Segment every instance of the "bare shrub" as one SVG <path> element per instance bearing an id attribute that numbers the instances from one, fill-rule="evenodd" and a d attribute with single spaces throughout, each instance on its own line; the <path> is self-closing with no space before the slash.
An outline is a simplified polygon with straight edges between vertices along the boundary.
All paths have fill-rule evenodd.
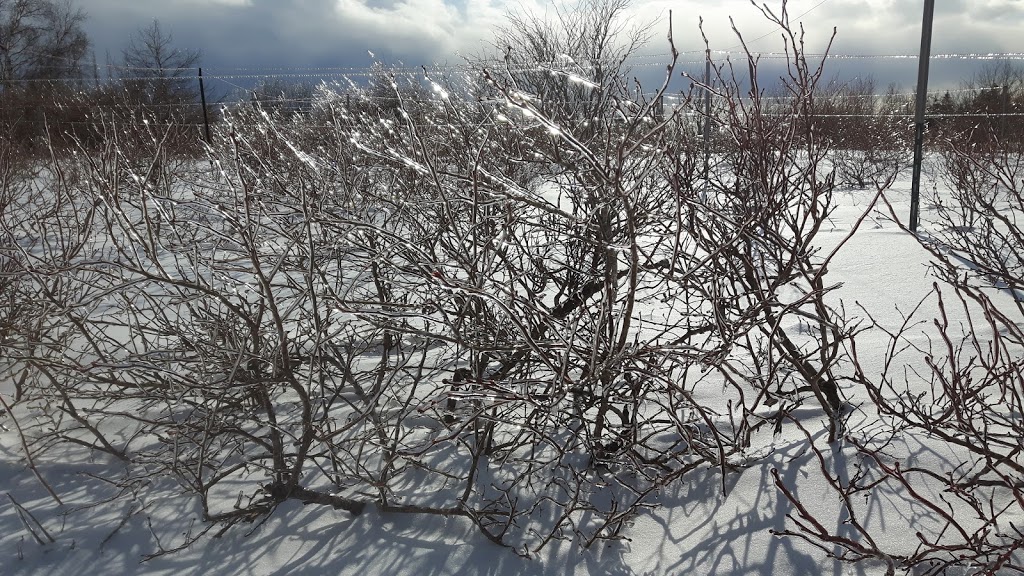
<path id="1" fill-rule="evenodd" d="M 821 96 L 816 104 L 818 133 L 824 136 L 832 149 L 830 157 L 840 183 L 855 186 L 861 189 L 891 180 L 907 167 L 910 155 L 910 124 L 908 117 L 910 106 L 908 99 L 896 93 L 895 86 L 890 86 L 885 94 L 877 95 L 874 80 L 868 77 L 837 86 Z"/>
<path id="2" fill-rule="evenodd" d="M 692 190 L 690 196 L 708 200 L 692 204 L 695 212 L 682 219 L 706 275 L 695 287 L 710 306 L 703 326 L 710 342 L 717 342 L 723 349 L 710 356 L 715 367 L 741 398 L 735 407 L 745 415 L 734 431 L 739 446 L 747 445 L 751 432 L 766 425 L 780 427 L 791 409 L 802 402 L 807 392 L 830 418 L 830 439 L 840 435 L 843 403 L 839 385 L 845 377 L 846 346 L 854 334 L 845 324 L 843 312 L 828 303 L 827 265 L 839 247 L 820 255 L 812 245 L 834 208 L 835 172 L 828 167 L 829 144 L 817 137 L 817 92 L 824 64 L 810 62 L 801 51 L 803 36 L 791 28 L 785 6 L 778 15 L 763 7 L 764 15 L 783 29 L 788 51 L 794 55 L 787 74 L 780 79 L 787 100 L 767 99 L 757 82 L 757 57 L 749 53 L 745 64 L 755 82 L 747 89 L 741 88 L 731 62 L 715 67 L 717 98 L 726 101 L 728 114 L 722 126 L 738 144 L 725 155 L 727 169 L 710 180 L 702 191 Z M 757 410 L 778 405 L 775 419 L 756 417 Z M 876 183 L 880 191 L 887 188 L 895 174 L 890 172 L 887 179 Z"/>
<path id="3" fill-rule="evenodd" d="M 287 500 L 330 505 L 357 515 L 369 504 L 387 512 L 463 516 L 493 541 L 533 555 L 558 538 L 589 545 L 623 536 L 631 519 L 656 503 L 657 492 L 699 468 L 719 467 L 724 477 L 770 450 L 770 438 L 808 399 L 838 437 L 842 424 L 844 364 L 852 330 L 827 300 L 827 255 L 812 246 L 833 208 L 834 175 L 825 166 L 827 150 L 811 134 L 821 66 L 809 62 L 786 14 L 761 10 L 782 31 L 792 60 L 782 84 L 793 98 L 769 105 L 757 84 L 757 57 L 749 52 L 741 63 L 756 84 L 748 92 L 729 62 L 713 62 L 724 117 L 715 119 L 737 145 L 707 174 L 687 115 L 660 109 L 669 79 L 651 97 L 619 70 L 585 78 L 584 91 L 569 90 L 588 115 L 582 120 L 564 106 L 566 77 L 527 89 L 521 63 L 510 57 L 467 78 L 422 77 L 406 82 L 384 82 L 355 101 L 321 92 L 308 118 L 248 107 L 231 112 L 210 148 L 208 162 L 168 162 L 169 132 L 144 127 L 141 156 L 125 154 L 111 137 L 100 150 L 55 162 L 54 225 L 44 218 L 39 263 L 24 265 L 47 308 L 44 346 L 21 359 L 31 369 L 37 446 L 69 441 L 115 457 L 125 469 L 112 483 L 126 490 L 156 489 L 168 478 L 198 498 L 205 520 L 228 525 L 261 519 Z M 611 1 L 580 21 L 599 32 L 580 53 L 606 55 L 614 36 L 603 16 L 618 14 L 622 4 Z M 71 239 L 71 248 L 47 252 L 53 235 Z M 366 105 L 387 93 L 390 109 Z M 695 104 L 682 94 L 685 112 Z"/>
<path id="4" fill-rule="evenodd" d="M 1024 431 L 1021 420 L 1024 361 L 1024 333 L 1021 328 L 1020 217 L 1024 210 L 1020 188 L 1019 151 L 1006 144 L 1002 150 L 948 142 L 943 152 L 950 197 L 936 197 L 933 216 L 919 242 L 931 255 L 936 282 L 932 293 L 905 317 L 900 326 L 886 328 L 891 339 L 880 378 L 872 378 L 857 358 L 858 378 L 883 427 L 846 436 L 857 461 L 855 472 L 831 471 L 830 461 L 838 461 L 841 453 L 812 448 L 830 488 L 841 499 L 845 529 L 834 529 L 776 477 L 776 486 L 796 508 L 791 527 L 780 533 L 802 538 L 846 562 L 881 561 L 889 573 L 942 574 L 957 570 L 989 574 L 1020 572 L 1023 568 L 1019 549 L 1024 538 L 1017 524 L 1024 500 L 1020 439 Z M 870 518 L 870 509 L 879 502 L 895 503 L 900 511 L 909 515 L 919 543 L 911 549 L 894 548 L 880 533 L 884 523 Z M 942 456 L 943 462 L 927 459 L 915 464 L 915 455 L 926 451 Z M 922 306 L 935 303 L 938 311 L 934 319 L 923 315 Z"/>

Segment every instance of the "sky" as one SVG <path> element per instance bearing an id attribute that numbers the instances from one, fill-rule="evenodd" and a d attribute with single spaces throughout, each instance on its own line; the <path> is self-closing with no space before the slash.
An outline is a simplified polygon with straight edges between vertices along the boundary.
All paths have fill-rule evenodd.
<path id="1" fill-rule="evenodd" d="M 482 54 L 510 11 L 550 12 L 556 3 L 528 0 L 73 0 L 89 15 L 86 27 L 101 65 L 109 57 L 118 60 L 130 34 L 158 19 L 164 29 L 172 32 L 177 47 L 201 50 L 205 74 L 226 74 L 243 67 L 260 74 L 277 73 L 270 68 L 364 67 L 376 60 L 407 65 L 462 64 L 463 57 Z M 788 4 L 790 17 L 803 23 L 810 51 L 822 51 L 836 28 L 832 55 L 915 55 L 919 52 L 923 0 L 791 0 Z M 670 10 L 677 44 L 684 62 L 701 56 L 684 53 L 704 49 L 697 23 L 703 18 L 712 49 L 732 49 L 739 43 L 730 28 L 730 16 L 755 51 L 771 52 L 783 49 L 778 32 L 747 0 L 634 0 L 629 11 L 631 23 L 652 23 L 651 40 L 642 51 L 654 55 L 668 53 L 666 38 Z M 1024 53 L 1024 40 L 1019 32 L 1024 24 L 1024 0 L 937 0 L 931 53 Z M 849 78 L 871 74 L 879 87 L 894 82 L 912 91 L 918 73 L 915 58 L 860 59 L 835 59 L 827 69 L 837 77 Z M 986 62 L 977 60 L 933 60 L 930 87 L 952 87 Z M 642 77 L 662 74 L 665 59 L 654 57 L 636 61 Z M 782 2 L 773 0 L 767 4 L 777 11 Z M 703 68 L 694 64 L 683 64 L 693 69 Z"/>

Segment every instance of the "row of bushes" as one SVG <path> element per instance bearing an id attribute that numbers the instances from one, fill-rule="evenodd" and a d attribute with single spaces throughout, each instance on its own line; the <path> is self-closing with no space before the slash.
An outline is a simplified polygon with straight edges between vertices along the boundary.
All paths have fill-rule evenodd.
<path id="1" fill-rule="evenodd" d="M 868 374 L 856 352 L 859 323 L 836 303 L 828 269 L 836 251 L 819 248 L 837 205 L 833 142 L 818 137 L 821 68 L 806 58 L 786 15 L 765 14 L 783 31 L 792 60 L 781 82 L 793 99 L 772 99 L 736 80 L 727 63 L 712 62 L 717 113 L 705 119 L 696 97 L 676 112 L 657 112 L 668 81 L 649 100 L 635 101 L 629 79 L 613 74 L 602 80 L 600 98 L 546 108 L 544 73 L 527 92 L 523 68 L 483 68 L 466 84 L 424 77 L 425 95 L 407 99 L 397 78 L 387 79 L 393 108 L 382 110 L 372 90 L 353 100 L 325 89 L 302 116 L 243 106 L 225 111 L 210 145 L 191 155 L 177 149 L 178 128 L 130 117 L 94 120 L 95 142 L 71 139 L 78 154 L 60 154 L 61 138 L 43 140 L 46 162 L 20 162 L 8 147 L 0 175 L 3 275 L 0 325 L 4 375 L 16 388 L 4 416 L 18 421 L 27 458 L 44 459 L 54 446 L 82 448 L 99 458 L 100 494 L 124 495 L 184 489 L 195 498 L 208 529 L 261 519 L 289 500 L 332 506 L 358 515 L 369 505 L 393 514 L 436 514 L 464 518 L 494 542 L 529 556 L 562 538 L 589 545 L 625 536 L 632 519 L 658 503 L 658 495 L 704 469 L 728 476 L 771 453 L 775 433 L 824 427 L 830 446 L 807 439 L 817 458 L 852 445 L 864 468 L 826 479 L 847 508 L 854 536 L 832 532 L 781 478 L 775 484 L 794 509 L 787 531 L 851 562 L 870 560 L 905 570 L 1013 566 L 1021 538 L 1004 527 L 1024 499 L 1019 481 L 1021 433 L 1020 324 L 990 293 L 992 284 L 1020 291 L 1020 237 L 1012 215 L 1023 209 L 1016 155 L 948 144 L 945 156 L 962 197 L 935 203 L 949 230 L 929 244 L 944 288 L 993 329 L 991 335 L 960 331 L 940 317 L 935 347 L 908 348 L 907 326 L 894 329 L 883 375 Z M 858 519 L 863 509 L 892 494 L 934 512 L 921 548 L 895 551 Z M 965 455 L 952 473 L 900 469 L 882 439 L 903 434 L 938 437 Z M 868 439 L 847 427 L 851 396 L 878 412 L 886 429 Z M 918 482 L 937 483 L 957 505 L 980 515 L 981 527 L 927 503 Z M 900 164 L 863 178 L 877 205 L 900 171 Z M 202 534 L 156 526 L 160 554 Z M 711 121 L 725 146 L 708 154 L 697 127 Z M 970 255 L 975 267 L 967 276 L 947 248 Z M 914 354 L 927 370 L 903 371 L 899 363 Z"/>

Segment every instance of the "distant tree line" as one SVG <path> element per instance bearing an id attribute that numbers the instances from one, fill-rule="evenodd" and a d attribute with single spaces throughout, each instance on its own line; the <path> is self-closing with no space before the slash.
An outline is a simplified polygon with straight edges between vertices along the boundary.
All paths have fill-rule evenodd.
<path id="1" fill-rule="evenodd" d="M 128 38 L 119 58 L 108 57 L 106 78 L 101 82 L 100 68 L 83 27 L 87 14 L 71 2 L 58 0 L 0 0 L 0 125 L 6 145 L 16 150 L 30 153 L 42 151 L 42 142 L 68 144 L 73 140 L 88 142 L 104 140 L 100 126 L 117 124 L 116 120 L 149 120 L 162 124 L 196 122 L 201 116 L 194 69 L 201 60 L 200 51 L 175 47 L 172 33 L 155 20 Z"/>
<path id="2" fill-rule="evenodd" d="M 174 144 L 166 150 L 197 150 L 203 117 L 196 74 L 202 56 L 199 51 L 175 46 L 172 32 L 155 20 L 127 38 L 119 56 L 99 65 L 83 27 L 88 14 L 68 0 L 0 0 L 0 125 L 7 148 L 32 155 L 46 152 L 40 144 L 99 146 L 115 136 L 130 138 L 125 132 L 117 134 L 114 126 L 151 123 Z M 564 12 L 557 24 L 526 15 L 512 15 L 508 28 L 498 31 L 494 47 L 499 58 L 513 32 L 530 39 L 525 49 L 505 52 L 504 59 L 520 90 L 533 96 L 543 112 L 560 122 L 580 123 L 583 136 L 601 113 L 626 117 L 641 99 L 624 86 L 594 90 L 595 85 L 605 86 L 606 67 L 624 68 L 627 56 L 647 38 L 643 29 L 620 31 L 625 44 L 610 46 L 607 53 L 592 55 L 591 61 L 556 62 L 572 50 L 573 38 L 609 35 L 607 11 L 623 10 L 624 2 L 607 2 L 599 9 Z M 864 187 L 877 165 L 898 164 L 910 143 L 913 100 L 890 85 L 882 92 L 870 76 L 843 82 L 833 81 L 817 89 L 813 97 L 812 137 L 824 139 L 834 151 L 841 178 Z M 929 102 L 929 142 L 938 138 L 992 144 L 1021 139 L 1024 130 L 1024 70 L 1008 61 L 987 65 L 956 89 L 933 95 Z M 353 112 L 366 111 L 389 118 L 433 96 L 429 79 L 396 73 L 378 62 L 365 85 L 352 85 L 342 90 Z M 293 82 L 270 77 L 231 100 L 270 112 L 312 117 L 319 87 L 308 81 Z M 786 114 L 788 95 L 768 92 L 760 112 Z M 730 145 L 719 130 L 712 130 L 705 145 L 718 150 Z M 464 97 L 478 100 L 488 96 L 484 81 Z M 716 105 L 711 122 L 720 124 L 727 110 Z M 699 131 L 703 119 L 695 118 L 688 131 Z M 134 148 L 130 142 L 119 142 L 125 150 Z M 165 133 L 167 125 L 178 128 Z"/>
<path id="3" fill-rule="evenodd" d="M 929 104 L 930 127 L 933 134 L 946 138 L 952 138 L 977 144 L 1020 144 L 1024 134 L 1024 68 L 1002 60 L 983 67 L 957 90 L 933 96 Z"/>

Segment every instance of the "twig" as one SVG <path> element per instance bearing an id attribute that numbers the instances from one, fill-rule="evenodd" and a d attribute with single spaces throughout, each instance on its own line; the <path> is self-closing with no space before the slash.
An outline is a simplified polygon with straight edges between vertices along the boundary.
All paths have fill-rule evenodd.
<path id="1" fill-rule="evenodd" d="M 49 543 L 55 543 L 55 539 L 49 534 L 39 520 L 28 510 L 18 503 L 9 491 L 7 496 L 15 507 L 20 519 L 25 527 L 37 542 L 42 545 Z M 48 541 L 44 541 L 33 527 L 33 523 L 47 540 Z M 33 521 L 30 524 L 29 520 Z"/>
<path id="2" fill-rule="evenodd" d="M 4 399 L 2 394 L 0 394 L 0 403 L 8 413 L 17 430 L 21 445 L 25 453 L 29 468 L 59 506 L 64 504 L 63 503 L 51 486 L 46 481 L 38 470 L 36 466 L 22 429 L 10 406 Z"/>

